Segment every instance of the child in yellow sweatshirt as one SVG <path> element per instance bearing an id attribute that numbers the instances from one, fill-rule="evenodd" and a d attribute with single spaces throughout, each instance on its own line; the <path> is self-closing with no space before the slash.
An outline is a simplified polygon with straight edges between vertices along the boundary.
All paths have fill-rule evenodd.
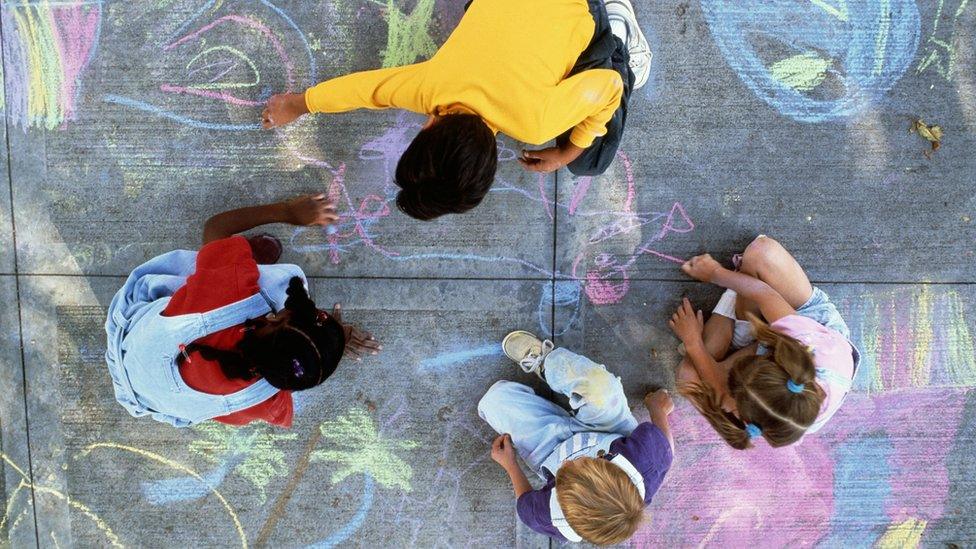
<path id="1" fill-rule="evenodd" d="M 354 73 L 323 82 L 300 94 L 281 94 L 271 97 L 263 114 L 263 126 L 270 128 L 288 124 L 306 113 L 336 113 L 359 109 L 401 108 L 430 116 L 401 158 L 396 169 L 396 182 L 402 189 L 396 198 L 399 208 L 416 219 L 429 220 L 444 214 L 465 212 L 479 204 L 493 183 L 497 160 L 495 134 L 499 131 L 527 144 L 540 145 L 556 138 L 556 146 L 523 152 L 520 161 L 527 170 L 547 173 L 566 166 L 576 175 L 596 175 L 604 172 L 613 159 L 621 139 L 629 94 L 647 80 L 652 55 L 628 0 L 473 0 L 454 32 L 431 59 L 412 65 Z"/>

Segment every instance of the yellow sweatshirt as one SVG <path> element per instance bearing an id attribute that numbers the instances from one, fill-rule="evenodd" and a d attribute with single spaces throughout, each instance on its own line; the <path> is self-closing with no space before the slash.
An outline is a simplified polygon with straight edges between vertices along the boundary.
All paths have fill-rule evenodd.
<path id="1" fill-rule="evenodd" d="M 623 87 L 619 73 L 608 69 L 594 69 L 566 78 L 579 55 L 589 43 L 594 31 L 594 23 L 585 0 L 475 0 L 447 41 L 430 60 L 412 65 L 355 73 L 323 82 L 306 90 L 305 99 L 310 112 L 338 113 L 361 108 L 375 109 L 398 108 L 424 114 L 474 113 L 479 115 L 495 132 L 500 131 L 520 141 L 535 145 L 543 144 L 573 127 L 570 140 L 581 148 L 589 147 L 595 138 L 606 133 L 606 124 L 619 105 Z"/>

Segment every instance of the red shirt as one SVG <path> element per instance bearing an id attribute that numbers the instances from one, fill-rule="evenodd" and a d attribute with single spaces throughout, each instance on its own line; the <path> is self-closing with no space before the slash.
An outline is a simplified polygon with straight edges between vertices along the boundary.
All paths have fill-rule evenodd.
<path id="1" fill-rule="evenodd" d="M 195 272 L 187 279 L 186 284 L 173 295 L 163 314 L 167 316 L 205 312 L 249 297 L 259 292 L 259 272 L 248 242 L 244 237 L 234 236 L 206 244 L 198 253 Z M 256 380 L 229 379 L 223 373 L 218 362 L 206 360 L 197 353 L 191 353 L 189 362 L 184 361 L 180 368 L 180 375 L 189 387 L 202 392 L 219 395 L 231 394 L 253 384 Z M 220 422 L 233 425 L 244 425 L 256 420 L 262 420 L 274 425 L 290 427 L 293 419 L 293 403 L 290 391 L 280 391 L 272 397 L 252 407 L 214 419 Z M 202 337 L 196 342 L 229 351 L 242 339 L 243 333 L 239 325 Z"/>

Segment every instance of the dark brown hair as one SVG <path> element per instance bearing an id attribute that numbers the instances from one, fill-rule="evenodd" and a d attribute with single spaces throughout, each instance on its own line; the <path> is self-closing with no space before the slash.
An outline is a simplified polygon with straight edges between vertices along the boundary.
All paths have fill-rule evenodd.
<path id="1" fill-rule="evenodd" d="M 331 316 L 320 315 L 308 294 L 301 279 L 294 276 L 289 282 L 285 308 L 291 312 L 287 325 L 267 333 L 254 329 L 255 320 L 247 320 L 244 324 L 245 335 L 232 350 L 224 350 L 205 345 L 192 343 L 185 348 L 186 354 L 178 356 L 178 362 L 182 364 L 191 353 L 197 353 L 206 360 L 217 361 L 226 378 L 248 380 L 261 377 L 278 389 L 297 391 L 317 386 L 335 371 L 344 351 L 345 337 L 342 326 Z"/>
<path id="2" fill-rule="evenodd" d="M 453 114 L 442 117 L 429 127 L 420 131 L 402 155 L 396 168 L 395 181 L 402 190 L 397 195 L 396 202 L 399 209 L 415 219 L 430 220 L 448 213 L 463 213 L 477 206 L 488 192 L 493 182 L 497 166 L 497 146 L 494 133 L 479 116 L 470 114 Z"/>
<path id="3" fill-rule="evenodd" d="M 815 380 L 816 374 L 812 353 L 797 340 L 774 330 L 761 320 L 750 314 L 749 319 L 755 329 L 757 340 L 769 348 L 766 354 L 743 357 L 734 364 L 729 374 L 728 386 L 737 408 L 737 416 L 723 410 L 720 395 L 710 387 L 700 383 L 690 383 L 682 387 L 682 392 L 696 407 L 723 438 L 736 450 L 752 447 L 746 425 L 750 423 L 758 426 L 767 442 L 774 447 L 786 446 L 798 441 L 818 416 L 825 397 L 824 391 Z M 803 389 L 797 393 L 791 391 L 787 385 L 791 381 Z"/>

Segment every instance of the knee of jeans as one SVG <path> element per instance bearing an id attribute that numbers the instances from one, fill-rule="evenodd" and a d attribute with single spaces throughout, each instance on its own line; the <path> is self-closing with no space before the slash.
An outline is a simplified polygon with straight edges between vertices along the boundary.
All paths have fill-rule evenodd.
<path id="1" fill-rule="evenodd" d="M 486 392 L 479 401 L 477 407 L 479 415 L 482 419 L 486 419 L 484 411 L 505 401 L 504 394 L 508 389 L 510 385 L 517 385 L 516 383 L 505 380 L 500 380 L 493 384 Z"/>

